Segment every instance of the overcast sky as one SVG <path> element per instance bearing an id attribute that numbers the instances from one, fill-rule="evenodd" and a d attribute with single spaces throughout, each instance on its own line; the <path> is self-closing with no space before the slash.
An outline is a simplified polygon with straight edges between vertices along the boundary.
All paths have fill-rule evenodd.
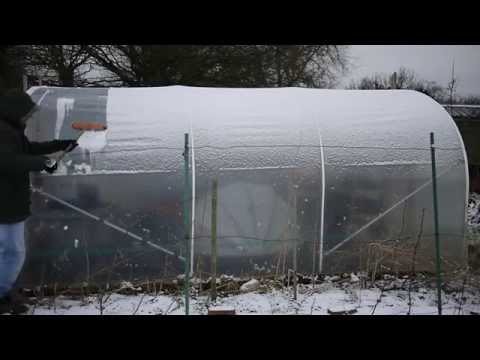
<path id="1" fill-rule="evenodd" d="M 455 61 L 455 74 L 458 80 L 457 94 L 462 96 L 471 95 L 480 95 L 480 45 L 356 45 L 352 45 L 349 50 L 352 66 L 350 73 L 344 77 L 340 86 L 346 86 L 353 80 L 357 80 L 365 76 L 370 76 L 376 73 L 391 73 L 403 66 L 414 70 L 419 78 L 436 82 L 443 87 L 451 80 L 452 62 Z"/>

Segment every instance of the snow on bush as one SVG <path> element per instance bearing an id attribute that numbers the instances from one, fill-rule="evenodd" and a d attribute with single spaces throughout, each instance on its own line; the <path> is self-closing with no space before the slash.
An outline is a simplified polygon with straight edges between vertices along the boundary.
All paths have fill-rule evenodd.
<path id="1" fill-rule="evenodd" d="M 475 193 L 471 193 L 470 195 L 467 213 L 467 225 L 470 231 L 475 232 L 480 231 L 480 194 Z"/>
<path id="2" fill-rule="evenodd" d="M 246 293 L 244 292 L 249 292 L 254 291 L 258 289 L 260 285 L 260 283 L 258 280 L 254 279 L 252 279 L 244 284 L 240 287 L 240 291 Z"/>

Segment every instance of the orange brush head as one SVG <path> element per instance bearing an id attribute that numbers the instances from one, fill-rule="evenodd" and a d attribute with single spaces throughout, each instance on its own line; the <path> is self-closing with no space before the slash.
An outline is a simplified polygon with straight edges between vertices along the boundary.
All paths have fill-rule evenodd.
<path id="1" fill-rule="evenodd" d="M 103 131 L 107 129 L 107 126 L 104 124 L 82 121 L 77 121 L 72 123 L 72 128 L 76 130 L 85 131 Z"/>

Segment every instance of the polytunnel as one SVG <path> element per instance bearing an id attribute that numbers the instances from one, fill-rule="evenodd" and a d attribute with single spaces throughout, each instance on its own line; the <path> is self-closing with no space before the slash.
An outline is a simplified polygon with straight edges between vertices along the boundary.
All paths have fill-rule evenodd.
<path id="1" fill-rule="evenodd" d="M 194 274 L 209 274 L 211 257 L 212 200 L 212 181 L 218 180 L 217 217 L 218 266 L 220 272 L 230 274 L 285 274 L 296 263 L 299 272 L 308 274 L 371 270 L 380 263 L 391 270 L 408 270 L 414 262 L 417 269 L 434 270 L 434 233 L 430 132 L 435 135 L 437 184 L 442 261 L 450 267 L 465 264 L 464 227 L 468 188 L 467 164 L 463 142 L 451 117 L 436 101 L 418 92 L 403 90 L 368 91 L 291 88 L 260 89 L 205 88 L 171 86 L 154 88 L 78 88 L 36 87 L 28 90 L 39 109 L 28 123 L 27 136 L 37 141 L 78 137 L 71 125 L 73 121 L 93 121 L 107 125 L 106 132 L 82 135 L 80 146 L 64 158 L 56 175 L 34 174 L 32 178 L 34 216 L 28 221 L 27 238 L 30 250 L 22 280 L 26 285 L 53 282 L 135 280 L 182 274 L 187 260 Z M 191 256 L 187 257 L 183 214 L 187 205 L 189 210 Z M 188 198 L 185 194 L 184 150 L 186 133 L 189 139 Z"/>

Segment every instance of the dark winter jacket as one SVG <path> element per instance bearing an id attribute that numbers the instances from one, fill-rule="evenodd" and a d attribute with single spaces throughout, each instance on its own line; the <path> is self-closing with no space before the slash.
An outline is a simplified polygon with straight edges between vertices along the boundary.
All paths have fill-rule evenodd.
<path id="1" fill-rule="evenodd" d="M 42 143 L 30 142 L 24 134 L 24 128 L 19 119 L 14 119 L 21 115 L 26 115 L 33 107 L 28 108 L 15 112 L 15 117 L 5 116 L 5 112 L 0 112 L 0 224 L 5 223 L 13 223 L 25 220 L 30 214 L 30 185 L 29 172 L 34 171 L 40 171 L 44 169 L 47 158 L 41 155 L 53 153 L 62 150 L 65 146 L 59 141 L 44 142 Z"/>

